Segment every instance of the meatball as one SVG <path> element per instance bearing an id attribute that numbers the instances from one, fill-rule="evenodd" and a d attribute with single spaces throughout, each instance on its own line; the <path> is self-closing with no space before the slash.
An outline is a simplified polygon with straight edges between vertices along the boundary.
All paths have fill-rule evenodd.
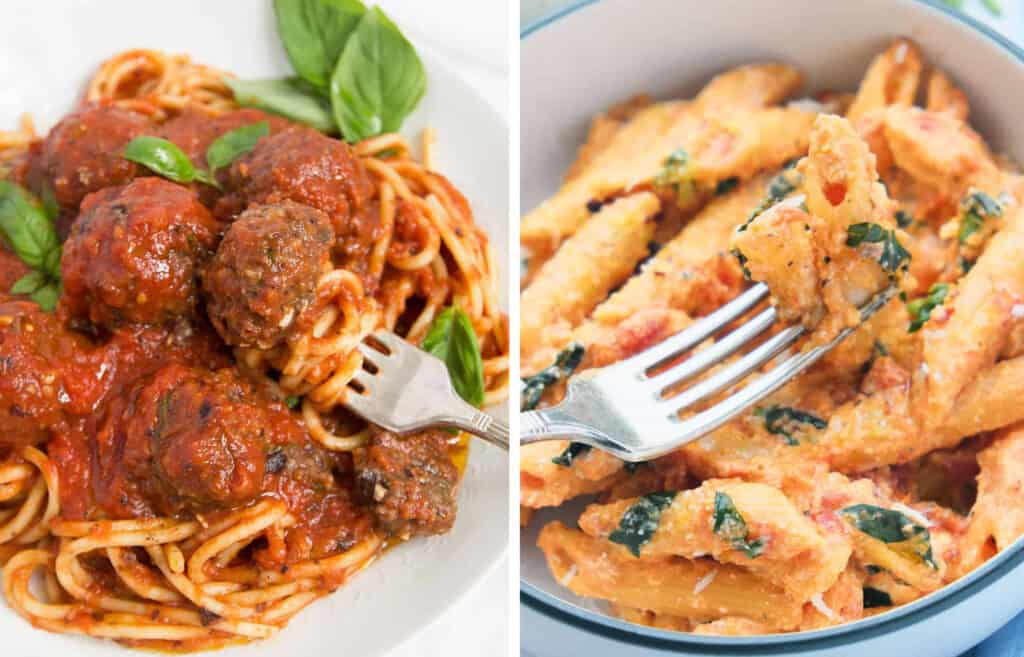
<path id="1" fill-rule="evenodd" d="M 327 217 L 321 211 L 290 201 L 270 205 L 253 206 L 244 212 L 229 228 L 203 275 L 203 284 L 209 318 L 227 344 L 236 346 L 269 349 L 283 342 L 302 321 L 303 313 L 314 305 L 317 294 L 317 282 L 325 266 L 329 264 L 334 233 Z"/>
<path id="2" fill-rule="evenodd" d="M 41 196 L 47 187 L 52 190 L 63 216 L 73 218 L 86 195 L 104 188 L 126 184 L 138 175 L 139 169 L 136 164 L 122 157 L 123 148 L 134 138 L 154 129 L 146 117 L 136 113 L 105 105 L 89 105 L 67 116 L 54 127 L 40 145 L 33 150 L 26 175 L 28 186 Z"/>
<path id="3" fill-rule="evenodd" d="M 240 378 L 233 368 L 214 372 L 172 363 L 139 382 L 125 397 L 112 404 L 97 436 L 97 458 L 100 474 L 97 499 L 103 509 L 116 517 L 135 517 L 155 514 L 180 516 L 184 514 L 234 508 L 252 501 L 262 493 L 268 455 L 276 444 L 300 443 L 307 438 L 301 423 L 282 404 Z"/>
<path id="4" fill-rule="evenodd" d="M 66 413 L 87 411 L 92 401 L 81 385 L 97 379 L 94 373 L 96 352 L 84 337 L 66 331 L 52 314 L 43 312 L 32 302 L 9 301 L 0 304 L 0 446 L 32 444 L 45 441 L 52 429 L 65 419 Z"/>
<path id="5" fill-rule="evenodd" d="M 360 274 L 365 273 L 367 259 L 379 231 L 379 218 L 377 213 L 367 211 L 373 192 L 372 182 L 364 167 L 347 144 L 305 127 L 294 127 L 260 141 L 253 150 L 237 159 L 230 168 L 226 181 L 228 192 L 216 206 L 216 214 L 223 219 L 230 219 L 252 203 L 271 203 L 289 199 L 323 211 L 331 221 L 336 234 L 338 254 L 346 267 Z"/>
<path id="6" fill-rule="evenodd" d="M 195 315 L 198 296 L 198 271 L 216 245 L 219 226 L 193 192 L 182 186 L 157 178 L 141 178 L 125 186 L 106 189 L 89 196 L 83 203 L 81 214 L 64 246 L 62 265 L 64 288 L 62 302 L 71 317 L 89 320 L 95 324 L 110 329 L 126 324 L 160 324 Z"/>
<path id="7" fill-rule="evenodd" d="M 187 110 L 178 116 L 167 121 L 159 130 L 158 135 L 178 146 L 190 159 L 196 167 L 207 169 L 206 151 L 216 139 L 235 129 L 266 121 L 269 125 L 271 134 L 276 134 L 293 124 L 280 117 L 267 114 L 259 110 L 246 108 L 234 111 L 218 116 L 210 116 L 204 113 L 192 110 Z M 212 207 L 221 194 L 214 186 L 196 183 L 194 187 L 202 200 L 208 207 Z M 223 183 L 228 173 L 226 168 L 217 172 L 218 179 Z"/>
<path id="8" fill-rule="evenodd" d="M 371 505 L 379 525 L 388 532 L 403 537 L 446 533 L 453 525 L 456 513 L 459 472 L 449 456 L 447 442 L 450 436 L 441 430 L 431 430 L 403 437 L 373 426 L 369 446 L 354 451 L 357 494 L 364 503 Z"/>

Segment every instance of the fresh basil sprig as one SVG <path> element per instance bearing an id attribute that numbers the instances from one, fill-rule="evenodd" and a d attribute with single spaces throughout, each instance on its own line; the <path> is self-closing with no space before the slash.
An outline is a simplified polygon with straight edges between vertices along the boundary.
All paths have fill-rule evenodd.
<path id="1" fill-rule="evenodd" d="M 397 27 L 379 8 L 373 7 L 362 19 L 346 45 L 331 78 L 330 91 L 331 104 L 336 122 L 345 138 L 350 141 L 359 141 L 382 133 L 398 131 L 405 117 L 416 107 L 426 90 L 426 74 L 422 63 L 414 48 Z"/>
<path id="2" fill-rule="evenodd" d="M 278 33 L 293 68 L 299 76 L 321 91 L 327 91 L 337 62 L 348 40 L 367 10 L 360 0 L 274 0 L 274 9 L 277 21 Z"/>
<path id="3" fill-rule="evenodd" d="M 50 217 L 42 204 L 19 186 L 9 181 L 0 181 L 0 231 L 13 252 L 33 270 L 13 284 L 11 294 L 26 294 L 46 311 L 51 311 L 55 307 L 61 291 L 61 246 Z"/>
<path id="4" fill-rule="evenodd" d="M 163 177 L 178 183 L 186 184 L 196 181 L 218 187 L 220 186 L 208 171 L 194 167 L 188 156 L 177 146 L 168 140 L 153 136 L 140 136 L 129 142 L 123 153 L 124 158 L 137 163 Z"/>
<path id="5" fill-rule="evenodd" d="M 913 555 L 933 569 L 938 568 L 933 556 L 928 529 L 912 521 L 901 512 L 867 504 L 859 504 L 841 509 L 838 513 L 852 524 L 855 528 L 871 537 L 889 545 L 892 550 L 902 554 Z"/>
<path id="6" fill-rule="evenodd" d="M 949 285 L 945 283 L 936 283 L 931 286 L 926 297 L 913 300 L 907 304 L 907 311 L 911 318 L 911 321 L 908 328 L 908 333 L 913 333 L 921 329 L 926 322 L 930 319 L 932 311 L 943 303 L 949 291 Z"/>
<path id="7" fill-rule="evenodd" d="M 764 545 L 761 540 L 748 540 L 749 530 L 745 521 L 734 505 L 733 501 L 729 495 L 720 491 L 715 492 L 712 528 L 714 533 L 729 543 L 735 549 L 742 551 L 750 558 L 756 558 L 762 554 Z"/>
<path id="8" fill-rule="evenodd" d="M 417 52 L 396 26 L 379 8 L 367 9 L 360 0 L 275 0 L 278 32 L 298 78 L 250 81 L 225 79 L 240 104 L 275 113 L 330 134 L 340 132 L 347 141 L 355 142 L 386 132 L 397 131 L 405 118 L 416 106 L 426 91 L 426 73 Z"/>
<path id="9" fill-rule="evenodd" d="M 236 101 L 241 105 L 255 108 L 284 117 L 295 122 L 307 125 L 327 134 L 338 133 L 328 102 L 316 93 L 302 86 L 297 78 L 252 80 L 239 80 L 225 77 L 224 82 L 234 93 Z"/>
<path id="10" fill-rule="evenodd" d="M 654 492 L 642 497 L 624 513 L 620 520 L 618 528 L 609 534 L 608 539 L 612 542 L 624 545 L 636 557 L 640 557 L 640 548 L 650 542 L 658 526 L 662 512 L 669 507 L 676 496 L 676 492 Z"/>
<path id="11" fill-rule="evenodd" d="M 484 390 L 483 367 L 478 340 L 468 317 L 462 309 L 456 306 L 450 306 L 442 311 L 435 319 L 421 345 L 424 350 L 439 358 L 446 364 L 455 390 L 465 401 L 477 407 L 482 406 L 484 399 Z"/>
<path id="12" fill-rule="evenodd" d="M 257 123 L 237 128 L 222 135 L 210 144 L 206 152 L 206 160 L 212 174 L 222 167 L 230 165 L 236 158 L 251 151 L 262 137 L 270 134 L 269 122 L 263 121 Z"/>

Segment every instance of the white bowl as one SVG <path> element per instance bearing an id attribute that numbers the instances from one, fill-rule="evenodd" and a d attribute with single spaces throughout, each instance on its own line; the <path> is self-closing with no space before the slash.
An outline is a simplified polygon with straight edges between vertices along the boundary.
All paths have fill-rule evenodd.
<path id="1" fill-rule="evenodd" d="M 124 49 L 143 47 L 191 54 L 195 60 L 251 77 L 271 77 L 291 73 L 276 34 L 270 0 L 176 0 L 170 3 L 129 0 L 5 0 L 0 28 L 0 128 L 14 128 L 21 112 L 32 112 L 43 131 L 75 106 L 89 77 L 103 60 Z M 408 542 L 389 552 L 342 589 L 304 610 L 276 638 L 229 649 L 217 654 L 248 657 L 342 654 L 369 656 L 383 654 L 430 623 L 474 586 L 502 558 L 508 542 L 508 464 L 506 453 L 474 441 L 459 500 L 459 513 L 454 530 L 444 536 Z M 490 235 L 503 272 L 507 272 L 508 198 L 508 126 L 476 92 L 424 48 L 419 48 L 429 77 L 428 93 L 402 130 L 413 139 L 426 124 L 437 128 L 436 156 L 438 166 L 469 199 L 478 221 Z M 34 628 L 0 601 L 0 654 L 23 657 L 130 655 L 111 642 L 91 638 L 51 634 Z M 386 11 L 395 3 L 378 0 Z M 402 13 L 392 15 L 401 26 Z"/>
<path id="2" fill-rule="evenodd" d="M 714 2 L 666 0 L 587 0 L 525 29 L 521 43 L 521 206 L 526 212 L 556 191 L 562 175 L 585 136 L 590 116 L 637 92 L 649 92 L 657 97 L 692 96 L 710 76 L 732 66 L 758 60 L 779 60 L 799 66 L 807 76 L 807 90 L 854 90 L 869 61 L 896 36 L 909 36 L 920 45 L 927 60 L 946 70 L 969 95 L 972 123 L 996 149 L 1024 159 L 1024 51 L 974 21 L 922 0 L 866 0 L 844 1 L 800 0 L 722 0 Z M 578 598 L 553 581 L 535 542 L 541 524 L 558 516 L 574 524 L 579 508 L 544 512 L 521 535 L 521 636 L 524 652 L 537 657 L 628 655 L 813 655 L 820 657 L 883 655 L 952 657 L 975 645 L 1024 608 L 1024 553 L 1019 542 L 961 580 L 911 604 L 882 615 L 826 630 L 760 637 L 701 637 L 640 627 L 605 615 L 598 604 Z"/>

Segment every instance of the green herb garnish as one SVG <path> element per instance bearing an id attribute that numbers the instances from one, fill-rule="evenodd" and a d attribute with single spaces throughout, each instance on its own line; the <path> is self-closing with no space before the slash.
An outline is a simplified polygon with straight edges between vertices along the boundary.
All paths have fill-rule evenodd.
<path id="1" fill-rule="evenodd" d="M 585 350 L 582 344 L 572 343 L 559 353 L 552 365 L 529 377 L 523 379 L 521 410 L 525 411 L 534 409 L 546 389 L 571 375 L 579 365 L 583 358 Z"/>
<path id="2" fill-rule="evenodd" d="M 0 180 L 0 232 L 11 250 L 33 270 L 13 284 L 10 294 L 26 294 L 44 310 L 48 312 L 54 309 L 60 295 L 62 283 L 60 262 L 62 249 L 50 216 L 41 203 L 25 190 L 12 182 Z"/>
<path id="3" fill-rule="evenodd" d="M 144 166 L 160 176 L 175 182 L 186 184 L 196 181 L 216 187 L 220 186 L 208 171 L 194 167 L 187 155 L 177 146 L 168 140 L 152 136 L 141 136 L 129 141 L 122 154 L 124 158 Z"/>
<path id="4" fill-rule="evenodd" d="M 212 174 L 222 167 L 227 166 L 240 156 L 251 151 L 261 138 L 270 134 L 269 122 L 264 121 L 232 130 L 218 137 L 208 148 L 206 152 L 206 160 Z"/>
<path id="5" fill-rule="evenodd" d="M 908 213 L 902 210 L 897 210 L 895 213 L 895 217 L 898 227 L 903 228 L 907 228 L 912 225 L 914 220 L 912 216 Z"/>
<path id="6" fill-rule="evenodd" d="M 478 340 L 469 318 L 463 310 L 456 306 L 450 306 L 442 311 L 435 319 L 421 344 L 421 348 L 442 360 L 446 365 L 455 391 L 467 402 L 477 407 L 482 406 L 484 399 L 484 389 L 483 366 Z"/>
<path id="7" fill-rule="evenodd" d="M 797 160 L 792 160 L 784 166 L 783 170 L 770 180 L 767 187 L 767 195 L 750 214 L 745 222 L 738 229 L 739 233 L 745 231 L 751 222 L 759 215 L 787 197 L 790 193 L 794 192 L 802 181 L 802 175 L 794 170 Z M 808 211 L 805 204 L 801 206 L 804 212 Z"/>
<path id="8" fill-rule="evenodd" d="M 656 492 L 643 496 L 623 514 L 618 527 L 608 537 L 610 541 L 626 546 L 636 557 L 640 557 L 640 548 L 648 543 L 657 529 L 662 512 L 669 507 L 676 496 L 676 492 Z"/>
<path id="9" fill-rule="evenodd" d="M 576 457 L 587 452 L 591 449 L 590 446 L 580 443 L 571 443 L 560 455 L 551 459 L 552 463 L 570 468 Z"/>
<path id="10" fill-rule="evenodd" d="M 938 569 L 933 557 L 929 531 L 924 527 L 911 521 L 906 515 L 897 511 L 866 504 L 858 504 L 843 509 L 838 512 L 850 522 L 860 531 L 887 544 L 893 545 L 894 551 L 914 555 L 933 569 Z"/>
<path id="11" fill-rule="evenodd" d="M 347 141 L 355 142 L 386 132 L 396 132 L 426 92 L 426 72 L 415 49 L 390 19 L 377 7 L 369 9 L 359 0 L 274 0 L 278 32 L 297 77 L 254 81 L 224 79 L 240 104 L 275 113 L 330 134 L 340 132 Z"/>
<path id="12" fill-rule="evenodd" d="M 764 417 L 766 428 L 770 433 L 783 436 L 787 444 L 794 446 L 800 444 L 798 439 L 794 437 L 793 433 L 804 430 L 798 425 L 805 424 L 821 431 L 827 427 L 827 421 L 811 413 L 784 406 L 773 405 L 768 407 L 755 409 L 754 414 L 759 417 Z"/>
<path id="13" fill-rule="evenodd" d="M 763 542 L 760 540 L 748 541 L 749 532 L 747 524 L 736 508 L 730 496 L 719 491 L 715 493 L 713 522 L 712 526 L 713 532 L 731 544 L 733 548 L 744 552 L 750 559 L 761 555 L 763 551 Z"/>
<path id="14" fill-rule="evenodd" d="M 737 187 L 739 183 L 739 178 L 734 176 L 720 181 L 716 184 L 715 193 L 717 195 L 723 195 L 729 193 Z"/>
<path id="15" fill-rule="evenodd" d="M 739 263 L 745 279 L 749 281 L 752 280 L 752 274 L 747 265 L 748 259 L 738 248 L 734 248 L 729 252 L 736 257 Z"/>
<path id="16" fill-rule="evenodd" d="M 962 200 L 960 206 L 962 214 L 958 238 L 959 244 L 964 244 L 969 237 L 981 229 L 985 218 L 1003 216 L 1003 206 L 984 191 L 974 191 Z"/>
<path id="17" fill-rule="evenodd" d="M 654 182 L 658 186 L 667 186 L 675 190 L 679 205 L 688 205 L 693 199 L 696 194 L 696 184 L 689 170 L 689 155 L 685 149 L 679 148 L 671 153 L 664 161 L 662 168 L 655 177 Z"/>
<path id="18" fill-rule="evenodd" d="M 293 409 L 297 408 L 300 404 L 301 400 L 298 396 L 289 396 L 285 398 L 285 403 L 289 409 Z"/>
<path id="19" fill-rule="evenodd" d="M 885 607 L 892 606 L 892 601 L 890 596 L 887 592 L 871 587 L 863 587 L 863 608 Z"/>
<path id="20" fill-rule="evenodd" d="M 896 273 L 901 268 L 905 271 L 911 258 L 910 253 L 899 243 L 894 230 L 888 230 L 876 223 L 863 222 L 849 225 L 846 246 L 856 247 L 864 243 L 882 243 L 883 247 L 879 260 L 880 265 L 891 275 Z"/>
<path id="21" fill-rule="evenodd" d="M 908 329 L 908 333 L 913 333 L 921 329 L 926 322 L 930 319 L 932 311 L 943 303 L 948 294 L 949 289 L 949 285 L 945 283 L 932 284 L 926 296 L 907 303 L 907 310 L 911 319 Z"/>

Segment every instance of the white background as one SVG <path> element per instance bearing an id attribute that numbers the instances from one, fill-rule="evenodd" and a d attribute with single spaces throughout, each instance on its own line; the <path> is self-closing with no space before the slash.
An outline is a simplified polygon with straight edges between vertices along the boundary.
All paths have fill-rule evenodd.
<path id="1" fill-rule="evenodd" d="M 469 83 L 508 121 L 510 104 L 509 73 L 510 16 L 507 0 L 378 0 L 418 49 L 428 49 L 442 58 Z M 477 657 L 508 654 L 510 635 L 509 627 L 510 589 L 509 559 L 507 555 L 496 569 L 485 577 L 477 587 L 433 624 L 391 653 L 390 657 Z M 495 513 L 507 514 L 507 508 L 496 508 Z"/>

